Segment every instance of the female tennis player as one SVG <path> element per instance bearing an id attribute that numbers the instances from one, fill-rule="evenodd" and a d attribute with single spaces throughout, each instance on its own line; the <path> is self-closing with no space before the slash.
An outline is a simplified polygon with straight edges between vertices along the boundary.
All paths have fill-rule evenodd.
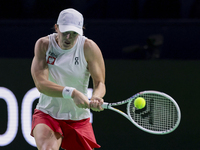
<path id="1" fill-rule="evenodd" d="M 96 142 L 92 126 L 90 122 L 90 108 L 95 111 L 102 111 L 103 97 L 105 94 L 105 67 L 102 54 L 99 48 L 95 42 L 83 36 L 83 18 L 82 14 L 75 10 L 70 8 L 71 9 L 66 9 L 60 12 L 55 28 L 56 33 L 51 34 L 45 37 L 38 39 L 35 45 L 35 55 L 32 62 L 31 72 L 35 85 L 41 94 L 37 105 L 33 115 L 31 136 L 34 136 L 37 146 L 39 150 L 59 150 L 60 146 L 64 149 L 69 150 L 90 150 L 101 147 Z M 93 83 L 93 93 L 90 104 L 87 96 L 87 92 L 90 76 L 92 77 Z"/>

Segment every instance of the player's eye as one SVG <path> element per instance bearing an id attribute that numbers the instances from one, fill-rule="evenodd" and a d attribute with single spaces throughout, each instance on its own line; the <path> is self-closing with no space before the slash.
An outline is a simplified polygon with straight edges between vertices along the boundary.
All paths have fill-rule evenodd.
<path id="1" fill-rule="evenodd" d="M 73 32 L 74 35 L 77 35 L 79 33 Z"/>

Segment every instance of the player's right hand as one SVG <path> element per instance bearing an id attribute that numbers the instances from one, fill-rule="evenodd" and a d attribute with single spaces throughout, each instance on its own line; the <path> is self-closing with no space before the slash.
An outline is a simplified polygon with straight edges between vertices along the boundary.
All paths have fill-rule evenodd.
<path id="1" fill-rule="evenodd" d="M 75 89 L 74 90 L 72 93 L 72 97 L 74 101 L 74 103 L 75 103 L 77 107 L 82 108 L 90 108 L 89 101 L 87 97 L 88 96 L 86 96 L 82 93 L 79 91 Z"/>

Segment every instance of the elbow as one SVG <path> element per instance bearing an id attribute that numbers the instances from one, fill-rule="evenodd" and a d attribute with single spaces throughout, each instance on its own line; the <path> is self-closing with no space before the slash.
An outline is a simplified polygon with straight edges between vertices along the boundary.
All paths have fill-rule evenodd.
<path id="1" fill-rule="evenodd" d="M 36 87 L 40 93 L 43 93 L 43 91 L 40 85 L 38 84 L 37 83 Z"/>
<path id="2" fill-rule="evenodd" d="M 42 83 L 37 83 L 35 84 L 37 89 L 38 89 L 39 92 L 44 94 L 45 92 L 44 87 Z"/>

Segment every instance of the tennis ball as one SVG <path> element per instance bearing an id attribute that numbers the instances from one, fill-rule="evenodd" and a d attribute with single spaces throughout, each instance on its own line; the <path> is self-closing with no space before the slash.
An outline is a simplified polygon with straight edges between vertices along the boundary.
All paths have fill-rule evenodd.
<path id="1" fill-rule="evenodd" d="M 134 102 L 134 106 L 138 109 L 141 109 L 145 107 L 146 103 L 145 99 L 141 97 L 137 97 L 139 98 L 136 98 Z"/>

